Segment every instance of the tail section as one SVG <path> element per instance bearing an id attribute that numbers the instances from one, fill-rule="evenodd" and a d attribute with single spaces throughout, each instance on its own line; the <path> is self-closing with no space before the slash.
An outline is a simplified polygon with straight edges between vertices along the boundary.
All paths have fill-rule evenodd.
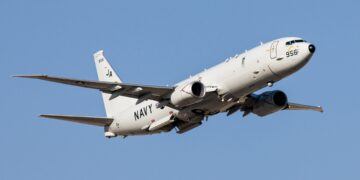
<path id="1" fill-rule="evenodd" d="M 113 117 L 115 114 L 120 112 L 126 109 L 130 106 L 136 104 L 137 99 L 128 97 L 120 96 L 116 97 L 118 98 L 111 99 L 111 94 L 107 93 L 102 93 L 102 96 L 106 111 L 107 117 Z M 113 82 L 117 82 L 121 83 L 122 81 L 121 80 L 108 62 L 104 56 L 103 50 L 100 50 L 94 54 L 94 58 L 99 81 Z"/>
<path id="2" fill-rule="evenodd" d="M 103 54 L 103 50 L 100 50 L 94 54 L 94 58 L 98 76 L 98 79 L 101 81 L 113 82 L 117 82 L 121 83 L 122 82 L 116 73 L 106 59 Z"/>

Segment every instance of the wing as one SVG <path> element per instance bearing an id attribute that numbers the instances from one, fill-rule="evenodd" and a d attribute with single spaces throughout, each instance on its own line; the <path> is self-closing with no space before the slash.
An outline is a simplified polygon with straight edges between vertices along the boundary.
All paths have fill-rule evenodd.
<path id="1" fill-rule="evenodd" d="M 112 99 L 118 96 L 124 96 L 138 98 L 140 101 L 148 99 L 152 99 L 157 100 L 166 99 L 173 91 L 175 87 L 161 86 L 156 86 L 142 85 L 122 83 L 112 82 L 98 81 L 94 81 L 74 79 L 50 76 L 46 75 L 17 75 L 16 77 L 27 78 L 38 79 L 48 81 L 81 87 L 95 89 L 97 89 L 106 93 L 111 93 L 112 95 L 110 99 Z"/>
<path id="2" fill-rule="evenodd" d="M 243 102 L 237 103 L 225 110 L 227 112 L 227 116 L 233 114 L 239 110 L 244 112 L 243 116 L 247 116 L 248 114 L 252 113 L 256 114 L 260 116 L 266 116 L 266 115 L 274 113 L 281 110 L 310 110 L 320 112 L 324 112 L 323 108 L 321 106 L 317 106 L 307 105 L 295 103 L 287 102 L 283 106 L 279 106 L 273 103 L 271 100 L 269 101 L 266 100 L 261 102 L 261 97 L 262 95 L 251 94 L 245 98 Z M 258 110 L 262 112 L 260 115 L 255 112 L 254 109 L 257 106 Z M 260 105 L 255 105 L 258 103 L 263 103 L 263 106 Z"/>
<path id="3" fill-rule="evenodd" d="M 109 125 L 113 122 L 113 118 L 102 117 L 98 117 L 80 116 L 60 115 L 57 115 L 43 114 L 45 115 L 40 115 L 40 117 L 56 119 L 61 120 L 75 122 L 83 124 L 94 125 L 103 127 Z"/>
<path id="4" fill-rule="evenodd" d="M 316 106 L 304 105 L 295 103 L 291 103 L 289 102 L 287 106 L 283 109 L 286 110 L 311 110 L 319 112 L 324 112 L 322 107 L 320 106 Z"/>

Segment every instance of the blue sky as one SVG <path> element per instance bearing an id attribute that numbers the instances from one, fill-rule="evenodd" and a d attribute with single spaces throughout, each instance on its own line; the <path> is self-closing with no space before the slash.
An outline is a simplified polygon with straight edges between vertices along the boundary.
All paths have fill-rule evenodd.
<path id="1" fill-rule="evenodd" d="M 360 66 L 358 45 L 360 40 L 359 1 L 252 1 L 117 1 L 113 0 L 105 1 L 80 0 L 46 1 L 5 0 L 0 2 L 0 39 L 1 65 L 0 78 L 2 85 L 0 107 L 2 116 L 0 130 L 0 179 L 180 179 L 268 179 L 273 180 L 360 179 L 360 154 L 360 124 L 358 113 L 360 105 L 358 72 Z M 280 89 L 287 93 L 291 101 L 324 106 L 326 113 L 304 112 L 281 112 L 261 119 L 253 115 L 243 118 L 240 113 L 231 116 L 217 115 L 198 128 L 184 135 L 178 135 L 174 132 L 159 135 L 109 139 L 103 138 L 103 128 L 38 118 L 38 114 L 47 113 L 104 116 L 104 108 L 98 91 L 32 80 L 10 78 L 16 74 L 45 74 L 94 80 L 97 78 L 91 54 L 100 49 L 104 49 L 107 57 L 125 82 L 160 85 L 174 84 L 190 75 L 219 63 L 229 57 L 265 42 L 284 36 L 299 36 L 315 44 L 318 50 L 309 64 L 297 73 L 265 90 Z"/>

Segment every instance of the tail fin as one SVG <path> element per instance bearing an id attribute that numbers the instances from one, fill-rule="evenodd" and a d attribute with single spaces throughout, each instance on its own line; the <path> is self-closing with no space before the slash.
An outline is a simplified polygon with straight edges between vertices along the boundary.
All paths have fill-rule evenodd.
<path id="1" fill-rule="evenodd" d="M 102 96 L 105 107 L 107 117 L 113 117 L 115 114 L 120 112 L 126 109 L 130 106 L 134 104 L 136 104 L 137 99 L 128 97 L 120 96 L 116 97 L 118 98 L 111 99 L 111 94 L 107 93 L 102 93 Z M 113 82 L 117 82 L 121 83 L 122 81 L 121 80 L 108 62 L 104 56 L 103 51 L 103 50 L 97 51 L 99 52 L 94 53 L 94 58 L 98 76 L 99 81 Z"/>
<path id="2" fill-rule="evenodd" d="M 114 82 L 118 82 L 120 83 L 122 82 L 116 73 L 106 59 L 103 54 L 103 50 L 100 50 L 94 54 L 94 58 L 97 71 L 98 77 L 100 81 Z"/>

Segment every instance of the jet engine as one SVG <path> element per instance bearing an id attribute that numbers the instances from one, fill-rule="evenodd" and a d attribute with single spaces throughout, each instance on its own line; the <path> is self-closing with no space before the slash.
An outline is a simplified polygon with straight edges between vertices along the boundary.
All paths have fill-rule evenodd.
<path id="1" fill-rule="evenodd" d="M 170 101 L 172 104 L 178 107 L 182 107 L 196 103 L 202 100 L 202 99 L 205 95 L 206 91 L 205 92 L 205 87 L 202 82 L 197 81 L 193 81 L 195 82 L 192 82 L 183 86 L 178 86 L 172 94 L 171 93 Z"/>
<path id="2" fill-rule="evenodd" d="M 286 94 L 284 92 L 280 91 L 276 90 L 278 91 L 271 91 L 265 92 L 259 95 L 258 94 L 257 100 L 254 105 L 252 111 L 255 114 L 262 117 L 278 111 L 284 109 L 287 105 L 288 103 Z"/>

